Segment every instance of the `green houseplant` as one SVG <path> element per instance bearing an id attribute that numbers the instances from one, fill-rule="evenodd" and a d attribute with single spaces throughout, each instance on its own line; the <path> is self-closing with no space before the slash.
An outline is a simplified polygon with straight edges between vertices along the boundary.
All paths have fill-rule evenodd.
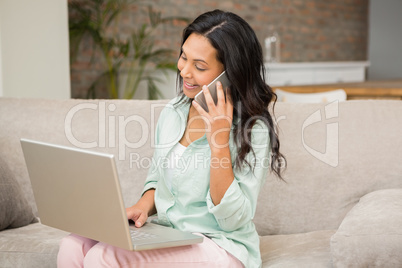
<path id="1" fill-rule="evenodd" d="M 188 22 L 188 19 L 180 17 L 170 17 L 162 18 L 161 12 L 156 11 L 151 6 L 147 6 L 147 19 L 135 26 L 128 38 L 118 31 L 113 32 L 110 28 L 118 26 L 121 13 L 129 9 L 130 5 L 139 4 L 134 0 L 69 0 L 69 9 L 70 56 L 72 63 L 76 58 L 80 45 L 87 36 L 92 41 L 93 51 L 98 50 L 104 59 L 105 70 L 99 74 L 87 91 L 87 98 L 96 98 L 97 87 L 101 84 L 106 84 L 109 98 L 122 98 L 131 99 L 137 91 L 141 82 L 146 81 L 149 99 L 156 99 L 163 96 L 154 82 L 161 81 L 160 77 L 156 75 L 157 71 L 176 70 L 174 56 L 176 51 L 166 48 L 154 48 L 154 33 L 159 26 L 173 21 L 179 21 Z M 93 52 L 91 61 L 95 60 Z M 124 74 L 124 81 L 120 84 Z"/>

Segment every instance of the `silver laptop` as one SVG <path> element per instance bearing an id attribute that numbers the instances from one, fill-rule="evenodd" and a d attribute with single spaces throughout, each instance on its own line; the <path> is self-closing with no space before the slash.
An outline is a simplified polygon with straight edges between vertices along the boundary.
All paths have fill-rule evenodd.
<path id="1" fill-rule="evenodd" d="M 21 143 L 38 210 L 39 216 L 43 224 L 86 237 L 128 250 L 143 250 L 179 246 L 203 242 L 203 237 L 171 228 L 148 222 L 142 228 L 137 228 L 128 222 L 122 196 L 114 158 L 113 155 L 50 144 L 25 139 L 21 139 Z"/>

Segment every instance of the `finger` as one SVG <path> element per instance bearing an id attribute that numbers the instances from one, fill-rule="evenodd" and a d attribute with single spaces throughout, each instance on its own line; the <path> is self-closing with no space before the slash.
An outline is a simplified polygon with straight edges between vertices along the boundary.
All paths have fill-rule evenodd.
<path id="1" fill-rule="evenodd" d="M 222 103 L 225 103 L 225 98 L 222 84 L 219 80 L 217 83 L 217 100 L 218 98 L 217 105 L 218 105 Z"/>
<path id="2" fill-rule="evenodd" d="M 207 86 L 205 84 L 203 87 L 203 92 L 205 99 L 209 112 L 211 112 L 211 109 L 215 109 L 215 104 L 211 94 Z"/>
<path id="3" fill-rule="evenodd" d="M 211 128 L 211 124 L 212 118 L 209 114 L 209 113 L 204 110 L 194 99 L 192 103 L 194 107 L 198 112 L 204 122 L 205 127 L 205 131 L 209 132 Z"/>
<path id="4" fill-rule="evenodd" d="M 209 117 L 208 116 L 208 112 L 206 112 L 203 108 L 197 101 L 193 100 L 192 103 L 192 104 L 194 107 L 198 112 L 201 116 Z"/>
<path id="5" fill-rule="evenodd" d="M 141 213 L 137 215 L 136 215 L 133 220 L 134 220 L 135 226 L 138 228 L 142 227 L 146 221 L 148 217 L 146 213 Z"/>
<path id="6" fill-rule="evenodd" d="M 134 212 L 131 208 L 126 208 L 126 211 L 127 217 L 129 220 L 133 220 Z"/>
<path id="7" fill-rule="evenodd" d="M 146 222 L 147 218 L 148 217 L 144 214 L 140 214 L 140 216 L 135 222 L 135 226 L 138 228 L 142 227 L 145 222 Z"/>
<path id="8" fill-rule="evenodd" d="M 233 105 L 232 98 L 230 92 L 230 88 L 227 88 L 226 91 L 226 109 L 227 115 L 230 115 L 228 116 L 233 117 Z"/>
<path id="9" fill-rule="evenodd" d="M 226 91 L 225 97 L 225 101 L 231 103 L 233 106 L 232 98 L 231 94 L 230 87 L 227 87 L 225 91 Z"/>

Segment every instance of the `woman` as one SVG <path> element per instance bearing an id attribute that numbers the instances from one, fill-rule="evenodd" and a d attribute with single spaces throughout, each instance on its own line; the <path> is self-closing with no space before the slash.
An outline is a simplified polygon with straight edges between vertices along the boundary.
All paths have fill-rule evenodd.
<path id="1" fill-rule="evenodd" d="M 128 251 L 74 235 L 69 236 L 62 241 L 58 261 L 60 267 L 81 267 L 85 264 L 93 267 L 261 267 L 258 236 L 252 221 L 256 207 L 257 197 L 266 177 L 269 167 L 280 177 L 280 160 L 279 143 L 268 108 L 275 96 L 270 87 L 265 83 L 262 50 L 253 30 L 243 19 L 232 13 L 216 10 L 200 15 L 184 30 L 180 56 L 177 64 L 180 89 L 179 96 L 171 101 L 162 112 L 157 125 L 155 142 L 154 163 L 161 163 L 160 159 L 167 160 L 168 166 L 154 165 L 149 170 L 142 197 L 135 205 L 127 209 L 127 215 L 139 229 L 150 215 L 158 213 L 158 223 L 204 236 L 204 243 L 188 246 L 138 252 Z M 218 101 L 215 105 L 206 85 L 225 70 L 231 84 L 230 89 L 225 93 L 220 82 L 217 87 Z M 208 113 L 193 98 L 203 89 L 208 105 Z"/>

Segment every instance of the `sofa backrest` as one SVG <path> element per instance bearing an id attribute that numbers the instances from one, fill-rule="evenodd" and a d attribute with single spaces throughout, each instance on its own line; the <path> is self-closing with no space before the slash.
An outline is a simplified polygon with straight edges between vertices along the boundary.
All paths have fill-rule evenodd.
<path id="1" fill-rule="evenodd" d="M 255 220 L 260 235 L 298 233 L 329 229 L 337 229 L 346 214 L 359 200 L 364 195 L 375 190 L 390 188 L 402 188 L 402 101 L 369 100 L 369 101 L 351 101 L 322 104 L 295 104 L 277 103 L 275 112 L 280 130 L 279 134 L 282 152 L 286 156 L 288 167 L 284 174 L 285 183 L 270 174 L 260 195 Z"/>
<path id="2" fill-rule="evenodd" d="M 259 198 L 259 203 L 254 221 L 260 235 L 295 233 L 337 228 L 345 215 L 362 196 L 374 190 L 380 189 L 402 187 L 402 123 L 402 101 L 348 101 L 339 103 L 325 104 L 303 104 L 277 103 L 275 113 L 280 130 L 281 149 L 287 159 L 288 167 L 284 174 L 285 182 L 281 181 L 270 173 Z M 19 141 L 20 137 L 110 153 L 115 154 L 125 205 L 129 206 L 138 201 L 151 159 L 154 128 L 160 112 L 168 101 L 120 100 L 57 100 L 0 98 L 0 154 L 9 165 L 22 187 L 35 214 L 37 211 Z"/>
<path id="3" fill-rule="evenodd" d="M 0 98 L 0 153 L 13 171 L 36 215 L 37 210 L 20 144 L 20 138 L 25 138 L 74 147 L 114 154 L 119 175 L 125 206 L 133 205 L 140 196 L 153 152 L 152 147 L 154 126 L 161 111 L 168 101 L 126 100 L 72 100 L 16 99 Z"/>

